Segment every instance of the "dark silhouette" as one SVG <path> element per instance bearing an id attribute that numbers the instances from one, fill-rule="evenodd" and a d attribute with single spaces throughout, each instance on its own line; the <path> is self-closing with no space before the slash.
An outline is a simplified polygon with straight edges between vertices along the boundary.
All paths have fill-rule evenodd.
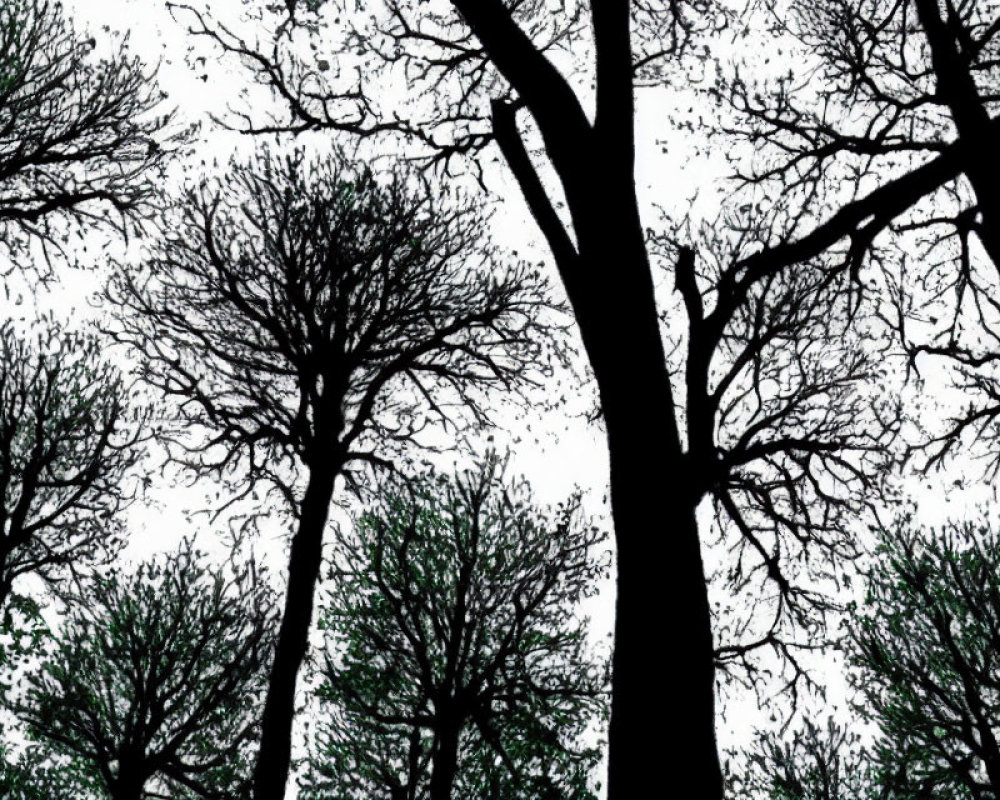
<path id="1" fill-rule="evenodd" d="M 756 800 L 950 800 L 969 800 L 973 797 L 952 785 L 942 785 L 937 777 L 921 773 L 916 748 L 904 740 L 896 740 L 889 748 L 882 740 L 869 745 L 847 727 L 829 718 L 824 727 L 805 719 L 799 729 L 783 736 L 775 732 L 759 733 L 752 747 L 734 754 L 739 763 L 727 774 L 727 783 L 732 796 Z"/>
<path id="2" fill-rule="evenodd" d="M 948 800 L 977 800 L 996 797 L 1000 783 L 1000 747 L 997 743 L 998 711 L 995 688 L 1000 674 L 1000 579 L 998 575 L 998 536 L 989 525 L 973 523 L 949 524 L 939 532 L 918 529 L 905 520 L 880 531 L 867 576 L 866 596 L 847 619 L 846 653 L 853 670 L 848 674 L 857 697 L 855 710 L 876 728 L 871 742 L 830 721 L 825 729 L 808 722 L 790 737 L 760 733 L 754 747 L 735 753 L 738 765 L 729 776 L 734 796 L 765 800 Z"/>
<path id="3" fill-rule="evenodd" d="M 169 119 L 156 113 L 161 100 L 152 75 L 121 41 L 106 55 L 95 49 L 96 41 L 77 32 L 58 0 L 11 0 L 0 5 L 0 240 L 9 247 L 20 241 L 18 233 L 27 233 L 58 249 L 64 242 L 65 229 L 58 226 L 56 219 L 92 224 L 117 221 L 121 227 L 142 217 L 152 198 L 155 172 L 166 156 L 162 146 L 174 137 L 165 131 Z"/>
<path id="4" fill-rule="evenodd" d="M 486 148 L 496 143 L 551 251 L 571 304 L 598 388 L 609 447 L 618 580 L 608 785 L 610 800 L 620 800 L 636 784 L 656 786 L 663 772 L 699 775 L 695 797 L 720 798 L 722 779 L 715 743 L 715 665 L 717 657 L 695 510 L 710 487 L 726 486 L 730 472 L 719 468 L 718 448 L 749 445 L 761 427 L 750 424 L 743 439 L 709 442 L 720 408 L 709 365 L 748 303 L 790 266 L 809 262 L 846 239 L 853 244 L 836 266 L 855 265 L 867 250 L 875 222 L 882 226 L 959 168 L 956 154 L 847 203 L 812 231 L 782 223 L 774 231 L 750 218 L 725 221 L 752 233 L 713 283 L 696 276 L 698 261 L 716 259 L 713 240 L 694 248 L 683 242 L 673 249 L 678 289 L 685 292 L 693 350 L 687 368 L 697 385 L 683 396 L 672 383 L 663 346 L 646 233 L 640 220 L 635 180 L 634 102 L 641 85 L 666 81 L 673 64 L 683 64 L 690 44 L 719 8 L 701 18 L 689 4 L 611 3 L 595 0 L 555 14 L 534 5 L 512 7 L 498 0 L 452 0 L 452 14 L 425 14 L 419 4 L 392 1 L 375 20 L 360 19 L 339 4 L 341 26 L 324 26 L 322 14 L 285 19 L 268 45 L 250 40 L 188 8 L 191 34 L 208 37 L 246 67 L 284 103 L 285 114 L 263 119 L 250 108 L 238 120 L 247 132 L 330 130 L 362 137 L 401 136 L 417 157 L 448 170 L 456 158 L 485 156 Z M 691 711 L 683 728 L 661 727 L 656 737 L 647 736 L 647 719 L 671 717 L 670 697 L 647 690 L 663 679 L 662 666 L 645 657 L 650 611 L 673 620 L 671 639 L 685 656 L 669 663 L 670 682 L 683 687 Z M 340 81 L 286 45 L 285 32 L 297 23 L 306 34 L 321 37 L 325 53 L 363 55 L 365 65 Z M 402 65 L 410 96 L 425 104 L 386 111 L 373 101 L 378 86 L 365 80 Z M 844 445 L 843 436 L 820 431 L 821 446 L 798 447 L 810 436 L 783 436 L 771 445 L 802 466 Z M 726 511 L 761 559 L 760 569 L 782 586 L 780 549 Z M 565 44 L 587 40 L 587 55 L 572 63 L 581 73 L 567 78 L 556 65 Z M 741 659 L 746 643 L 718 647 L 726 659 Z M 574 87 L 595 86 L 593 115 Z M 736 455 L 730 465 L 745 487 L 748 470 Z M 651 520 L 661 520 L 665 503 L 671 520 L 651 536 Z M 763 362 L 751 341 L 743 367 Z M 746 456 L 770 460 L 769 449 L 753 446 Z M 788 651 L 766 630 L 757 641 Z M 774 530 L 790 530 L 773 511 Z"/>
<path id="5" fill-rule="evenodd" d="M 995 688 L 1000 677 L 1000 539 L 989 525 L 968 522 L 949 525 L 937 533 L 913 528 L 904 522 L 882 533 L 880 555 L 869 576 L 869 593 L 851 630 L 853 661 L 858 670 L 855 686 L 864 701 L 864 713 L 878 722 L 885 739 L 878 759 L 890 770 L 902 743 L 908 744 L 912 776 L 927 779 L 953 797 L 995 797 L 1000 791 L 1000 747 L 996 738 L 1000 720 Z"/>
<path id="6" fill-rule="evenodd" d="M 286 600 L 266 704 L 255 786 L 257 800 L 283 797 L 289 764 L 296 677 L 306 653 L 315 585 L 321 569 L 323 537 L 335 481 L 351 464 L 385 464 L 436 422 L 451 428 L 466 418 L 485 421 L 483 388 L 516 386 L 535 366 L 544 367 L 547 306 L 545 284 L 523 265 L 497 271 L 490 253 L 479 250 L 481 218 L 431 198 L 430 187 L 409 186 L 406 174 L 382 176 L 335 161 L 309 164 L 297 155 L 281 159 L 264 154 L 254 163 L 233 166 L 225 181 L 186 191 L 140 271 L 120 270 L 110 293 L 125 331 L 119 335 L 142 353 L 145 379 L 180 401 L 184 424 L 207 435 L 196 439 L 186 461 L 200 473 L 237 475 L 246 496 L 261 482 L 276 488 L 294 512 Z"/>
<path id="7" fill-rule="evenodd" d="M 72 759 L 65 759 L 58 764 L 44 750 L 44 746 L 29 746 L 17 760 L 11 760 L 6 750 L 0 753 L 0 795 L 7 800 L 62 800 L 67 797 L 76 800 L 92 800 L 91 787 L 79 782 L 80 771 Z"/>
<path id="8" fill-rule="evenodd" d="M 139 800 L 156 797 L 229 798 L 249 796 L 251 756 L 260 729 L 259 705 L 263 697 L 277 619 L 275 596 L 251 564 L 211 565 L 187 542 L 177 552 L 143 564 L 130 574 L 112 571 L 98 578 L 69 598 L 74 602 L 51 649 L 38 669 L 27 676 L 24 694 L 7 701 L 35 739 L 65 763 L 63 780 L 72 775 L 82 787 L 91 786 L 115 800 Z"/>
<path id="9" fill-rule="evenodd" d="M 789 14 L 775 13 L 775 34 L 784 57 L 813 64 L 820 79 L 800 88 L 793 73 L 760 85 L 738 76 L 722 84 L 723 95 L 741 116 L 735 127 L 763 156 L 741 178 L 766 190 L 824 197 L 842 191 L 857 196 L 874 184 L 884 202 L 868 206 L 871 215 L 850 239 L 850 248 L 861 256 L 880 233 L 895 246 L 891 258 L 880 259 L 893 303 L 894 323 L 916 369 L 928 364 L 924 356 L 941 357 L 969 402 L 922 430 L 919 450 L 926 456 L 924 468 L 936 467 L 955 449 L 975 443 L 990 450 L 989 472 L 994 478 L 1000 465 L 997 424 L 1000 413 L 997 388 L 997 277 L 1000 266 L 1000 201 L 994 145 L 1000 122 L 996 117 L 997 56 L 1000 51 L 1000 5 L 994 2 L 956 3 L 933 0 L 868 0 L 856 3 L 793 4 Z M 802 216 L 803 227 L 815 223 L 815 214 Z"/>
<path id="10" fill-rule="evenodd" d="M 805 719 L 801 728 L 784 737 L 771 732 L 758 735 L 752 748 L 736 753 L 737 767 L 727 775 L 727 785 L 732 795 L 753 800 L 876 800 L 878 794 L 874 791 L 875 769 L 867 759 L 858 737 L 830 718 L 825 727 Z"/>
<path id="11" fill-rule="evenodd" d="M 583 744 L 579 737 L 604 716 L 607 673 L 601 662 L 587 651 L 586 620 L 578 616 L 578 606 L 607 572 L 607 563 L 595 550 L 605 537 L 579 517 L 579 498 L 572 498 L 556 512 L 545 517 L 533 509 L 527 485 L 505 481 L 496 458 L 453 480 L 426 473 L 411 481 L 385 481 L 370 490 L 371 504 L 352 533 L 339 536 L 333 551 L 332 592 L 321 618 L 328 642 L 321 669 L 319 735 L 305 797 L 392 797 L 437 800 L 471 797 L 518 799 L 560 797 L 593 798 L 593 774 L 601 747 Z"/>
<path id="12" fill-rule="evenodd" d="M 838 608 L 831 578 L 860 553 L 851 524 L 867 503 L 881 497 L 882 476 L 892 461 L 892 446 L 899 424 L 898 399 L 880 392 L 879 385 L 892 385 L 892 368 L 884 358 L 889 343 L 885 334 L 860 332 L 857 320 L 872 321 L 871 303 L 859 301 L 847 275 L 818 258 L 747 285 L 738 303 L 732 297 L 748 253 L 758 252 L 762 242 L 779 235 L 784 219 L 779 212 L 755 219 L 741 210 L 739 226 L 727 212 L 691 235 L 704 244 L 697 256 L 666 235 L 650 235 L 648 248 L 656 265 L 669 265 L 687 322 L 682 343 L 667 360 L 673 375 L 682 376 L 686 461 L 692 492 L 711 499 L 716 513 L 701 535 L 719 565 L 713 579 L 726 591 L 714 611 L 716 665 L 724 675 L 747 687 L 772 677 L 773 666 L 763 668 L 765 649 L 778 658 L 782 681 L 794 706 L 801 683 L 811 681 L 800 652 L 825 647 L 827 613 Z"/>
<path id="13" fill-rule="evenodd" d="M 46 320 L 30 335 L 19 334 L 10 322 L 0 326 L 0 609 L 7 601 L 19 576 L 36 575 L 52 583 L 83 566 L 110 561 L 125 540 L 117 514 L 135 494 L 128 472 L 138 459 L 143 417 L 129 414 L 129 390 L 115 370 L 101 359 L 101 341 L 91 336 L 68 331 Z"/>

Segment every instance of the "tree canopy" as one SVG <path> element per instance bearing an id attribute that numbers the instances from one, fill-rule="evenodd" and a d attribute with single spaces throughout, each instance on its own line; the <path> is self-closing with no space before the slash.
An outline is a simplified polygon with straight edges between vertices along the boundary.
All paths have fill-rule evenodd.
<path id="1" fill-rule="evenodd" d="M 484 793 L 494 798 L 593 797 L 592 780 L 600 750 L 582 738 L 605 715 L 606 669 L 590 649 L 580 602 L 594 593 L 608 565 L 597 549 L 604 535 L 581 519 L 578 497 L 546 516 L 533 509 L 527 484 L 505 480 L 502 464 L 494 455 L 470 472 L 454 478 L 431 474 L 379 484 L 353 532 L 337 537 L 331 559 L 330 592 L 319 622 L 327 641 L 319 665 L 321 706 L 312 770 L 305 786 L 307 797 L 389 797 L 446 799 Z"/>

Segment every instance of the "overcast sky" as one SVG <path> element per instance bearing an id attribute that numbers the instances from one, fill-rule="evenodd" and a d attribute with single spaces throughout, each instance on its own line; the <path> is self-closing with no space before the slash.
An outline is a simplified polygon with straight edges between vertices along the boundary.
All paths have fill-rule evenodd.
<path id="1" fill-rule="evenodd" d="M 228 72 L 228 79 L 220 79 L 217 65 L 213 65 L 212 80 L 202 80 L 196 63 L 188 63 L 189 42 L 182 27 L 166 12 L 164 0 L 67 0 L 77 18 L 102 36 L 102 26 L 128 33 L 132 47 L 148 64 L 160 63 L 159 80 L 170 99 L 189 121 L 203 120 L 201 154 L 224 160 L 232 150 L 254 148 L 256 141 L 219 130 L 208 118 L 209 113 L 223 114 L 227 102 L 240 90 L 239 73 Z M 587 492 L 589 512 L 606 518 L 607 455 L 600 431 L 579 417 L 587 408 L 586 398 L 577 397 L 569 405 L 576 415 L 560 414 L 531 418 L 507 415 L 503 425 L 522 439 L 515 453 L 514 468 L 533 481 L 538 498 L 547 503 L 556 502 L 578 485 Z M 692 185 L 702 187 L 721 175 L 723 160 L 703 155 L 695 157 L 696 141 L 667 132 L 663 124 L 667 97 L 652 94 L 638 111 L 639 137 L 638 181 L 648 207 L 658 204 L 669 210 L 690 205 L 693 199 Z M 199 504 L 204 492 L 172 488 L 155 492 L 156 507 L 139 509 L 132 517 L 137 534 L 128 554 L 133 558 L 170 547 L 191 530 L 181 509 Z M 497 221 L 496 235 L 511 247 L 540 253 L 534 228 L 517 193 L 503 172 L 493 176 L 497 186 L 506 187 L 504 211 Z M 86 296 L 98 287 L 101 273 L 65 273 L 66 280 L 38 303 L 62 314 L 87 313 Z M 937 524 L 958 505 L 996 499 L 993 489 L 980 484 L 946 503 L 938 489 L 917 488 L 923 520 Z M 756 711 L 756 701 L 748 696 L 744 702 L 731 701 L 731 712 L 720 731 L 723 744 L 743 738 L 749 725 L 766 721 Z M 610 624 L 611 596 L 608 592 L 594 606 L 597 628 L 607 630 Z M 835 699 L 840 694 L 839 677 L 832 672 L 829 677 Z M 271 555 L 280 553 L 276 537 L 271 543 Z"/>

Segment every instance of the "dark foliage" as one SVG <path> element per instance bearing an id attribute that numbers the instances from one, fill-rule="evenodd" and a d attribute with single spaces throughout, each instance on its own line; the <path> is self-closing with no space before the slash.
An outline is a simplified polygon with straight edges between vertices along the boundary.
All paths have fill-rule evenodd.
<path id="1" fill-rule="evenodd" d="M 481 796 L 495 798 L 592 798 L 593 774 L 601 749 L 582 740 L 606 714 L 606 671 L 587 648 L 586 619 L 579 617 L 579 602 L 592 594 L 608 567 L 596 550 L 604 536 L 580 519 L 578 497 L 547 516 L 534 511 L 526 485 L 504 481 L 501 464 L 492 457 L 473 471 L 452 480 L 426 473 L 413 481 L 385 481 L 371 492 L 372 506 L 358 521 L 355 532 L 338 537 L 333 553 L 332 592 L 321 619 L 328 643 L 320 669 L 321 721 L 305 796 L 312 798 L 445 798 Z"/>
<path id="2" fill-rule="evenodd" d="M 124 541 L 118 514 L 135 494 L 128 472 L 138 459 L 143 417 L 130 414 L 128 388 L 115 369 L 102 359 L 100 339 L 69 331 L 47 321 L 29 335 L 21 335 L 10 322 L 0 326 L 0 607 L 9 595 L 18 577 L 32 574 L 53 582 L 78 568 L 110 560 Z"/>
<path id="3" fill-rule="evenodd" d="M 864 713 L 877 722 L 885 736 L 877 757 L 888 771 L 899 765 L 897 753 L 907 750 L 908 783 L 935 788 L 953 797 L 990 798 L 1000 795 L 1000 750 L 995 735 L 1000 723 L 1000 703 L 996 688 L 1000 679 L 1000 578 L 997 534 L 986 524 L 961 523 L 934 533 L 900 525 L 883 533 L 879 560 L 872 570 L 867 598 L 852 629 L 853 659 L 859 670 L 856 687 L 864 701 Z"/>
<path id="4" fill-rule="evenodd" d="M 260 725 L 260 710 L 277 621 L 275 597 L 250 564 L 220 569 L 186 543 L 177 552 L 143 564 L 131 573 L 112 571 L 95 579 L 70 598 L 74 602 L 51 649 L 38 669 L 26 676 L 26 688 L 9 701 L 36 744 L 28 756 L 50 755 L 53 766 L 30 779 L 68 782 L 117 800 L 163 797 L 180 798 L 232 798 L 249 796 L 249 773 Z"/>
<path id="5" fill-rule="evenodd" d="M 105 54 L 94 39 L 78 32 L 58 0 L 11 0 L 0 5 L 0 241 L 12 247 L 24 232 L 58 248 L 64 240 L 56 219 L 79 223 L 110 222 L 122 229 L 145 216 L 153 196 L 155 176 L 164 159 L 164 147 L 173 137 L 164 131 L 168 120 L 157 110 L 161 100 L 151 74 L 121 41 Z"/>
<path id="6" fill-rule="evenodd" d="M 234 165 L 225 181 L 188 190 L 178 202 L 140 270 L 120 270 L 109 293 L 123 324 L 119 337 L 141 354 L 143 377 L 178 402 L 187 434 L 185 461 L 198 474 L 235 477 L 245 498 L 262 482 L 276 490 L 294 516 L 285 610 L 266 708 L 258 779 L 282 793 L 289 761 L 296 675 L 306 653 L 315 582 L 319 576 L 324 532 L 335 480 L 356 464 L 386 464 L 436 426 L 447 431 L 469 421 L 486 422 L 486 390 L 513 389 L 545 367 L 551 311 L 538 273 L 518 264 L 499 270 L 500 254 L 480 249 L 482 219 L 472 209 L 458 210 L 403 173 L 380 176 L 337 159 L 310 164 L 300 154 L 277 159 L 265 153 L 249 165 Z"/>

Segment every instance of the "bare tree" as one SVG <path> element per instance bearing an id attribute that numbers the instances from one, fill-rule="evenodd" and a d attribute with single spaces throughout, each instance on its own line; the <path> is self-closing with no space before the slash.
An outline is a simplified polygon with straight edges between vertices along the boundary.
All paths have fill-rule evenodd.
<path id="1" fill-rule="evenodd" d="M 275 595 L 251 564 L 233 565 L 228 576 L 185 541 L 179 550 L 158 561 L 143 562 L 132 574 L 110 571 L 77 593 L 60 633 L 42 665 L 27 677 L 25 692 L 10 703 L 35 740 L 43 743 L 58 759 L 63 756 L 64 781 L 72 779 L 116 800 L 168 797 L 228 798 L 249 796 L 252 750 L 260 730 L 259 703 L 264 692 L 277 619 Z"/>
<path id="2" fill-rule="evenodd" d="M 527 485 L 507 482 L 495 456 L 454 480 L 427 473 L 411 480 L 386 481 L 371 490 L 371 502 L 352 533 L 338 537 L 333 554 L 333 590 L 321 620 L 329 641 L 320 670 L 321 722 L 312 780 L 307 783 L 307 796 L 430 798 L 434 800 L 480 796 L 503 798 L 593 797 L 592 780 L 601 749 L 580 739 L 604 714 L 607 673 L 587 648 L 586 620 L 579 616 L 579 602 L 593 593 L 609 566 L 596 550 L 604 535 L 581 520 L 578 497 L 571 498 L 555 515 L 535 512 Z"/>
<path id="3" fill-rule="evenodd" d="M 835 597 L 840 575 L 860 553 L 853 522 L 865 506 L 881 498 L 882 475 L 893 462 L 892 445 L 899 427 L 898 399 L 885 389 L 894 385 L 891 337 L 873 316 L 872 303 L 860 298 L 836 259 L 818 258 L 762 279 L 735 305 L 727 304 L 726 288 L 764 241 L 782 239 L 780 213 L 741 223 L 727 211 L 688 236 L 704 243 L 697 256 L 681 256 L 674 236 L 652 235 L 649 247 L 656 264 L 672 265 L 680 309 L 664 308 L 665 339 L 676 347 L 669 360 L 685 413 L 682 418 L 691 478 L 715 506 L 713 530 L 703 532 L 704 546 L 721 555 L 715 580 L 725 587 L 724 600 L 715 610 L 716 663 L 726 675 L 753 687 L 770 673 L 761 667 L 763 649 L 777 655 L 794 708 L 801 680 L 810 678 L 800 651 L 822 649 L 828 642 L 825 627 L 827 613 L 841 608 Z M 678 331 L 677 318 L 686 319 L 686 326 Z"/>
<path id="4" fill-rule="evenodd" d="M 118 222 L 122 225 L 142 215 L 152 197 L 155 172 L 164 159 L 163 146 L 173 138 L 165 132 L 168 119 L 157 111 L 162 101 L 152 75 L 128 49 L 124 40 L 115 45 L 113 52 L 103 54 L 95 39 L 77 31 L 58 0 L 11 0 L 0 7 L 0 241 L 11 247 L 18 239 L 17 233 L 27 233 L 59 248 L 61 237 L 53 219 L 69 219 L 77 223 Z"/>
<path id="5" fill-rule="evenodd" d="M 892 316 L 916 368 L 927 366 L 927 356 L 944 358 L 969 404 L 945 416 L 943 424 L 927 425 L 922 441 L 926 467 L 938 466 L 957 444 L 977 440 L 996 455 L 998 328 L 1000 206 L 992 148 L 998 128 L 1000 4 L 990 2 L 866 0 L 858 3 L 767 2 L 760 4 L 772 17 L 776 45 L 792 60 L 807 64 L 817 80 L 805 84 L 792 73 L 757 83 L 737 73 L 721 88 L 742 119 L 732 129 L 753 142 L 759 154 L 740 177 L 765 192 L 776 188 L 803 196 L 859 196 L 876 184 L 887 202 L 875 208 L 849 244 L 859 254 L 883 231 L 891 232 L 895 250 L 883 260 L 892 297 Z M 992 456 L 987 471 L 995 477 L 1000 460 Z M 804 214 L 800 225 L 816 224 L 815 214 Z"/>
<path id="6" fill-rule="evenodd" d="M 135 494 L 127 474 L 138 458 L 143 418 L 130 415 L 128 389 L 115 369 L 101 358 L 102 343 L 93 336 L 66 331 L 49 320 L 28 337 L 18 333 L 10 322 L 0 326 L 0 528 L 0 607 L 7 601 L 19 576 L 35 575 L 53 582 L 80 565 L 103 562 L 114 556 L 123 541 L 119 512 Z"/>
<path id="7" fill-rule="evenodd" d="M 121 270 L 109 294 L 121 312 L 122 338 L 142 353 L 145 378 L 179 401 L 184 422 L 208 433 L 195 441 L 187 463 L 200 473 L 239 474 L 248 495 L 259 482 L 274 487 L 294 514 L 286 601 L 264 714 L 262 742 L 255 779 L 255 797 L 282 797 L 288 771 L 296 678 L 306 652 L 315 584 L 320 573 L 324 533 L 335 480 L 354 464 L 385 464 L 437 422 L 450 429 L 466 419 L 486 420 L 485 388 L 513 388 L 546 363 L 548 307 L 544 282 L 524 265 L 500 269 L 489 253 L 477 252 L 483 222 L 473 211 L 459 211 L 433 198 L 429 187 L 410 186 L 406 174 L 380 176 L 337 160 L 309 164 L 300 154 L 278 159 L 266 154 L 253 163 L 232 166 L 227 179 L 186 191 L 140 270 Z"/>
<path id="8" fill-rule="evenodd" d="M 393 137 L 404 142 L 411 157 L 450 170 L 460 158 L 485 159 L 497 145 L 552 253 L 569 297 L 597 383 L 610 451 L 612 502 L 619 564 L 609 763 L 609 796 L 616 800 L 637 782 L 655 786 L 663 769 L 700 775 L 699 797 L 719 798 L 723 788 L 714 735 L 715 646 L 695 511 L 710 486 L 724 485 L 713 449 L 726 444 L 704 438 L 711 425 L 700 424 L 693 445 L 685 421 L 712 415 L 691 402 L 707 397 L 701 378 L 690 395 L 671 384 L 635 181 L 635 101 L 642 86 L 670 83 L 701 32 L 726 16 L 716 4 L 587 2 L 562 4 L 454 1 L 440 8 L 389 0 L 357 18 L 344 3 L 293 4 L 270 15 L 256 3 L 247 4 L 256 32 L 246 37 L 183 3 L 192 34 L 208 38 L 243 64 L 282 101 L 281 113 L 269 117 L 236 107 L 237 125 L 250 132 L 329 130 L 361 137 Z M 687 298 L 712 295 L 714 302 L 675 309 L 690 312 L 693 377 L 708 369 L 727 327 L 756 292 L 788 267 L 811 260 L 843 241 L 850 241 L 844 264 L 857 263 L 870 243 L 871 220 L 891 219 L 959 168 L 952 159 L 851 200 L 812 230 L 786 225 L 760 237 L 725 268 L 716 285 L 695 282 Z M 669 696 L 648 692 L 662 680 L 661 667 L 645 658 L 648 612 L 653 607 L 665 618 L 681 607 L 686 611 L 670 632 L 683 657 L 670 663 L 671 678 L 695 708 L 683 729 L 663 728 L 659 738 L 646 735 L 647 718 L 670 718 Z M 673 249 L 679 286 L 699 258 L 713 258 L 713 244 L 684 239 Z M 378 78 L 385 76 L 389 87 L 405 84 L 407 103 L 390 107 Z M 649 520 L 660 518 L 664 502 L 670 509 L 671 528 L 649 536 Z M 761 569 L 775 572 L 777 547 L 754 546 L 748 549 L 765 553 Z M 817 457 L 785 441 L 784 453 L 817 463 Z M 754 226 L 753 220 L 737 220 L 737 228 Z"/>

